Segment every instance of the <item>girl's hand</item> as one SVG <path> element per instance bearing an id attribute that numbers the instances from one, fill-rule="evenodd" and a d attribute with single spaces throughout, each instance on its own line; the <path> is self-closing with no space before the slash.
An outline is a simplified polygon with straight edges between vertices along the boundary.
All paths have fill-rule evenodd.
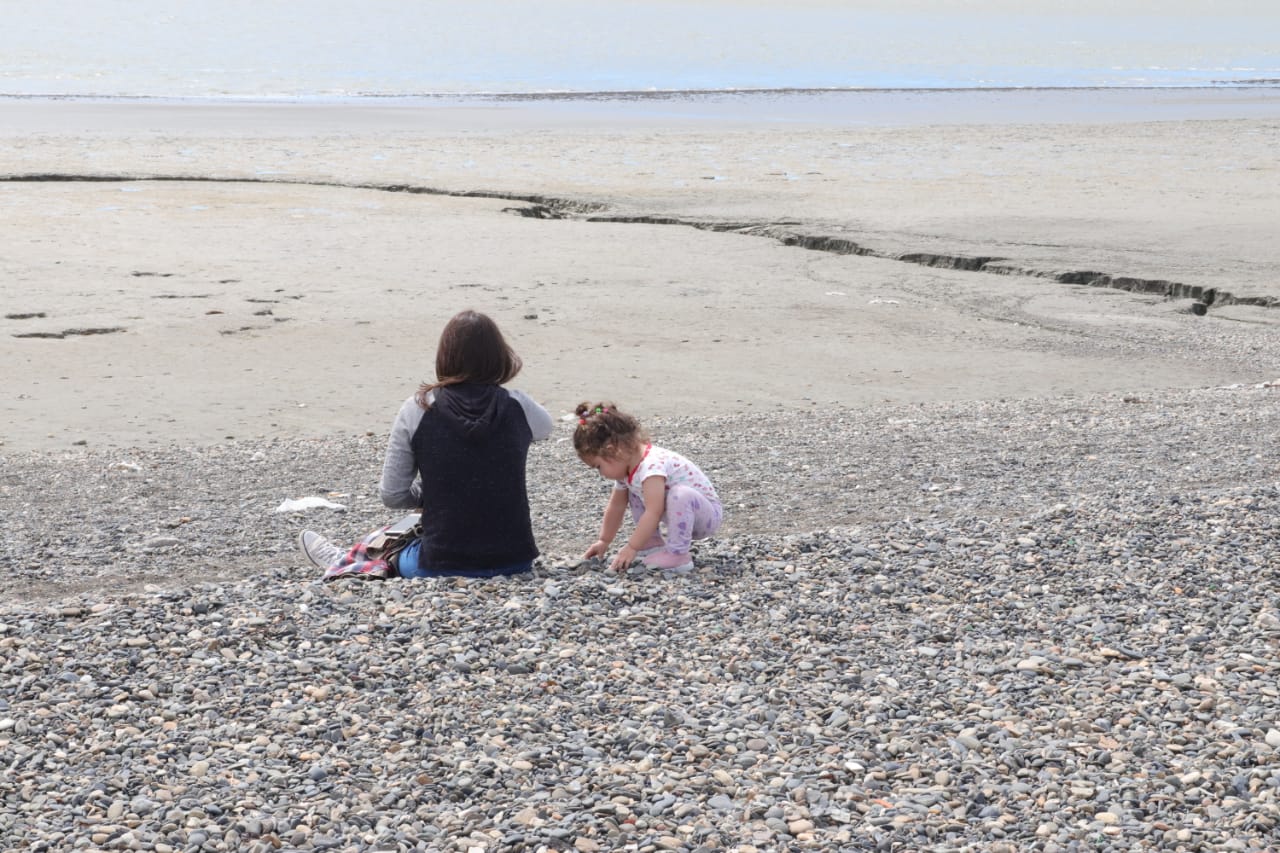
<path id="1" fill-rule="evenodd" d="M 582 559 L 591 559 L 597 557 L 603 557 L 607 552 L 608 548 L 608 544 L 602 540 L 598 540 L 587 549 Z"/>
<path id="2" fill-rule="evenodd" d="M 623 546 L 615 556 L 611 564 L 611 568 L 617 572 L 623 572 L 634 562 L 637 556 L 637 551 L 628 544 Z"/>

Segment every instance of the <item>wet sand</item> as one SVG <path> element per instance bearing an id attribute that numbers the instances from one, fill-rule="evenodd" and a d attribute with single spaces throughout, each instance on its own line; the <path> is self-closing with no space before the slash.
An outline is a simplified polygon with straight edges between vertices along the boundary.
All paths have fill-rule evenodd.
<path id="1" fill-rule="evenodd" d="M 613 397 L 645 415 L 711 414 L 821 406 L 1070 395 L 1269 381 L 1280 374 L 1272 349 L 1280 311 L 1250 304 L 1280 300 L 1279 181 L 1272 143 L 1280 129 L 1280 97 L 1274 89 L 1169 91 L 901 93 L 886 101 L 869 95 L 331 104 L 216 104 L 188 102 L 0 100 L 0 222 L 7 239 L 0 261 L 0 360 L 6 365 L 0 432 L 6 450 L 201 444 L 237 439 L 381 433 L 397 401 L 430 372 L 435 337 L 450 313 L 469 306 L 494 314 L 527 362 L 518 383 L 561 414 L 582 398 Z M 1202 318 L 1189 312 L 1195 298 L 1214 302 Z"/>

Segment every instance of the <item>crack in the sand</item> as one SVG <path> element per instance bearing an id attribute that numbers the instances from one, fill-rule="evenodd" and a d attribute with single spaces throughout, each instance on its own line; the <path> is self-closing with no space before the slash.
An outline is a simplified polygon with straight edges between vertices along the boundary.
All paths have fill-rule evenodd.
<path id="1" fill-rule="evenodd" d="M 1164 296 L 1171 299 L 1191 299 L 1198 303 L 1196 313 L 1203 313 L 1211 306 L 1243 305 L 1269 308 L 1280 307 L 1280 297 L 1237 295 L 1219 288 L 1085 270 L 1046 270 L 1018 265 L 1006 258 L 925 252 L 890 252 L 867 247 L 847 238 L 799 232 L 790 223 L 717 221 L 653 215 L 609 215 L 607 205 L 532 194 L 478 190 L 451 190 L 404 183 L 351 182 L 270 178 L 164 175 L 132 175 L 36 173 L 0 176 L 0 182 L 164 182 L 280 184 L 409 193 L 458 198 L 483 198 L 521 202 L 528 206 L 503 210 L 523 217 L 543 219 L 578 219 L 592 223 L 674 225 L 716 232 L 737 233 L 773 239 L 784 245 L 837 254 L 848 254 L 954 270 L 1046 279 L 1058 282 Z"/>
<path id="2" fill-rule="evenodd" d="M 59 340 L 75 336 L 90 336 L 120 333 L 127 331 L 124 327 L 93 327 L 89 328 L 75 328 L 54 332 L 37 332 L 15 333 L 11 336 L 17 338 L 52 339 Z"/>

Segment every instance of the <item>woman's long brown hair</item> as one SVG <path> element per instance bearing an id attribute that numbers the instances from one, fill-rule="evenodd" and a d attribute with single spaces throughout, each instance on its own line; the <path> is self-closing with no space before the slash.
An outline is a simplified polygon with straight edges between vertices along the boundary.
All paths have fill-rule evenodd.
<path id="1" fill-rule="evenodd" d="M 496 323 L 485 314 L 471 310 L 464 310 L 453 317 L 446 325 L 440 336 L 436 357 L 436 382 L 422 383 L 416 395 L 419 405 L 427 409 L 427 394 L 437 389 L 468 382 L 473 383 L 502 385 L 514 378 L 522 369 L 522 361 L 506 342 Z"/>

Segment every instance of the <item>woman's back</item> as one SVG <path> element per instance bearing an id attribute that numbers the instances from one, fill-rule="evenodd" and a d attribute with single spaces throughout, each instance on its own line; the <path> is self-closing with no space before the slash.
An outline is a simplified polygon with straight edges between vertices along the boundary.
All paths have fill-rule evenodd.
<path id="1" fill-rule="evenodd" d="M 528 450 L 533 434 L 523 406 L 507 390 L 495 385 L 464 383 L 436 390 L 410 441 L 421 484 L 421 505 L 423 509 L 422 563 L 435 569 L 446 570 L 495 567 L 533 559 L 538 553 L 531 529 L 525 471 Z"/>

